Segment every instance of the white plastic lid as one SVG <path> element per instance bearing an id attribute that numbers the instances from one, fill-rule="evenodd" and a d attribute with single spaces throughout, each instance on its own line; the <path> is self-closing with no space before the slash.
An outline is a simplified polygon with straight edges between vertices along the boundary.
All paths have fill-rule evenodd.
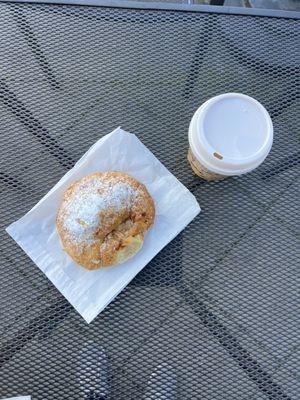
<path id="1" fill-rule="evenodd" d="M 273 127 L 271 119 L 265 108 L 256 100 L 246 95 L 237 93 L 227 93 L 212 98 L 201 105 L 194 115 L 191 122 L 189 132 L 189 140 L 192 151 L 201 164 L 213 172 L 225 175 L 236 175 L 251 171 L 263 162 L 271 148 L 273 140 Z"/>

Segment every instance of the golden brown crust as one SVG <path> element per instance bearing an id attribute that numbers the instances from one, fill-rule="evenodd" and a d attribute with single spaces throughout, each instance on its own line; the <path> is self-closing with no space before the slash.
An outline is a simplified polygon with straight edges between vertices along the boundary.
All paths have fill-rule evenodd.
<path id="1" fill-rule="evenodd" d="M 57 229 L 64 249 L 74 261 L 88 269 L 95 269 L 123 262 L 135 254 L 142 246 L 144 234 L 153 223 L 155 214 L 154 203 L 145 186 L 130 176 L 120 172 L 109 171 L 102 173 L 93 173 L 75 182 L 66 189 L 57 217 Z"/>

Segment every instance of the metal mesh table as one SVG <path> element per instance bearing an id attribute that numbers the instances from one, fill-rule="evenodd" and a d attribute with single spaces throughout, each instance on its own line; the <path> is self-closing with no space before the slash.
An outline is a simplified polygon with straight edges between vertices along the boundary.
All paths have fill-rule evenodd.
<path id="1" fill-rule="evenodd" d="M 80 352 L 88 340 L 104 347 L 109 363 L 110 400 L 142 399 L 149 376 L 160 365 L 169 365 L 177 375 L 179 399 L 239 400 L 296 399 L 300 397 L 299 251 L 300 137 L 300 28 L 298 19 L 198 11 L 142 9 L 64 5 L 2 3 L 0 7 L 0 138 L 1 147 L 0 190 L 1 201 L 0 322 L 1 336 L 0 359 L 0 397 L 31 393 L 33 399 L 84 399 L 76 371 L 79 364 L 83 374 L 91 367 L 88 355 Z M 31 208 L 95 141 L 119 125 L 138 135 L 151 150 L 196 196 L 202 207 L 202 213 L 134 279 L 122 293 L 91 325 L 87 325 L 39 270 L 4 232 L 4 228 Z M 239 91 L 257 98 L 270 112 L 274 122 L 275 139 L 272 151 L 265 163 L 253 173 L 217 183 L 207 183 L 194 176 L 186 162 L 188 125 L 195 108 L 209 97 L 226 91 Z"/>

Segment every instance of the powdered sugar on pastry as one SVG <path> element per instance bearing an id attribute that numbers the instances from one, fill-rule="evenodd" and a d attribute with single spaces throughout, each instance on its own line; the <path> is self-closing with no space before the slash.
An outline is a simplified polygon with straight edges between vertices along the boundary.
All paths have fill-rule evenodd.
<path id="1" fill-rule="evenodd" d="M 75 261 L 89 269 L 93 269 L 122 262 L 139 250 L 143 242 L 144 234 L 153 223 L 155 211 L 153 201 L 145 186 L 126 174 L 118 172 L 109 171 L 104 173 L 93 173 L 72 184 L 65 192 L 63 200 L 57 216 L 57 229 L 64 248 Z"/>
<path id="2" fill-rule="evenodd" d="M 66 204 L 65 209 L 64 227 L 75 240 L 79 241 L 88 240 L 92 240 L 96 229 L 101 229 L 100 213 L 107 210 L 111 210 L 111 212 L 118 212 L 122 209 L 130 209 L 139 192 L 139 189 L 133 190 L 131 186 L 125 182 L 119 182 L 114 184 L 114 179 L 105 181 L 96 175 L 93 179 L 83 183 L 77 187 L 72 196 Z"/>

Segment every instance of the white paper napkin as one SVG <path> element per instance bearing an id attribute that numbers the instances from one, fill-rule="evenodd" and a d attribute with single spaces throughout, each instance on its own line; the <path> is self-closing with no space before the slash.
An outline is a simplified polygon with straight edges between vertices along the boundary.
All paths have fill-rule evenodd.
<path id="1" fill-rule="evenodd" d="M 2 399 L 5 400 L 31 400 L 31 396 L 23 396 L 19 397 L 17 397 Z"/>
<path id="2" fill-rule="evenodd" d="M 83 317 L 89 324 L 149 262 L 153 257 L 177 235 L 200 212 L 200 208 L 195 198 L 159 161 L 141 142 L 136 136 L 118 128 L 95 143 L 76 164 L 27 214 L 6 229 L 9 234 L 45 274 L 57 288 Z M 65 189 L 76 180 L 90 173 L 113 170 L 126 172 L 145 184 L 155 202 L 156 212 L 156 218 L 153 226 L 146 235 L 143 247 L 139 253 L 126 263 L 108 268 L 93 271 L 89 271 L 77 265 L 62 249 L 55 225 L 56 215 Z"/>

